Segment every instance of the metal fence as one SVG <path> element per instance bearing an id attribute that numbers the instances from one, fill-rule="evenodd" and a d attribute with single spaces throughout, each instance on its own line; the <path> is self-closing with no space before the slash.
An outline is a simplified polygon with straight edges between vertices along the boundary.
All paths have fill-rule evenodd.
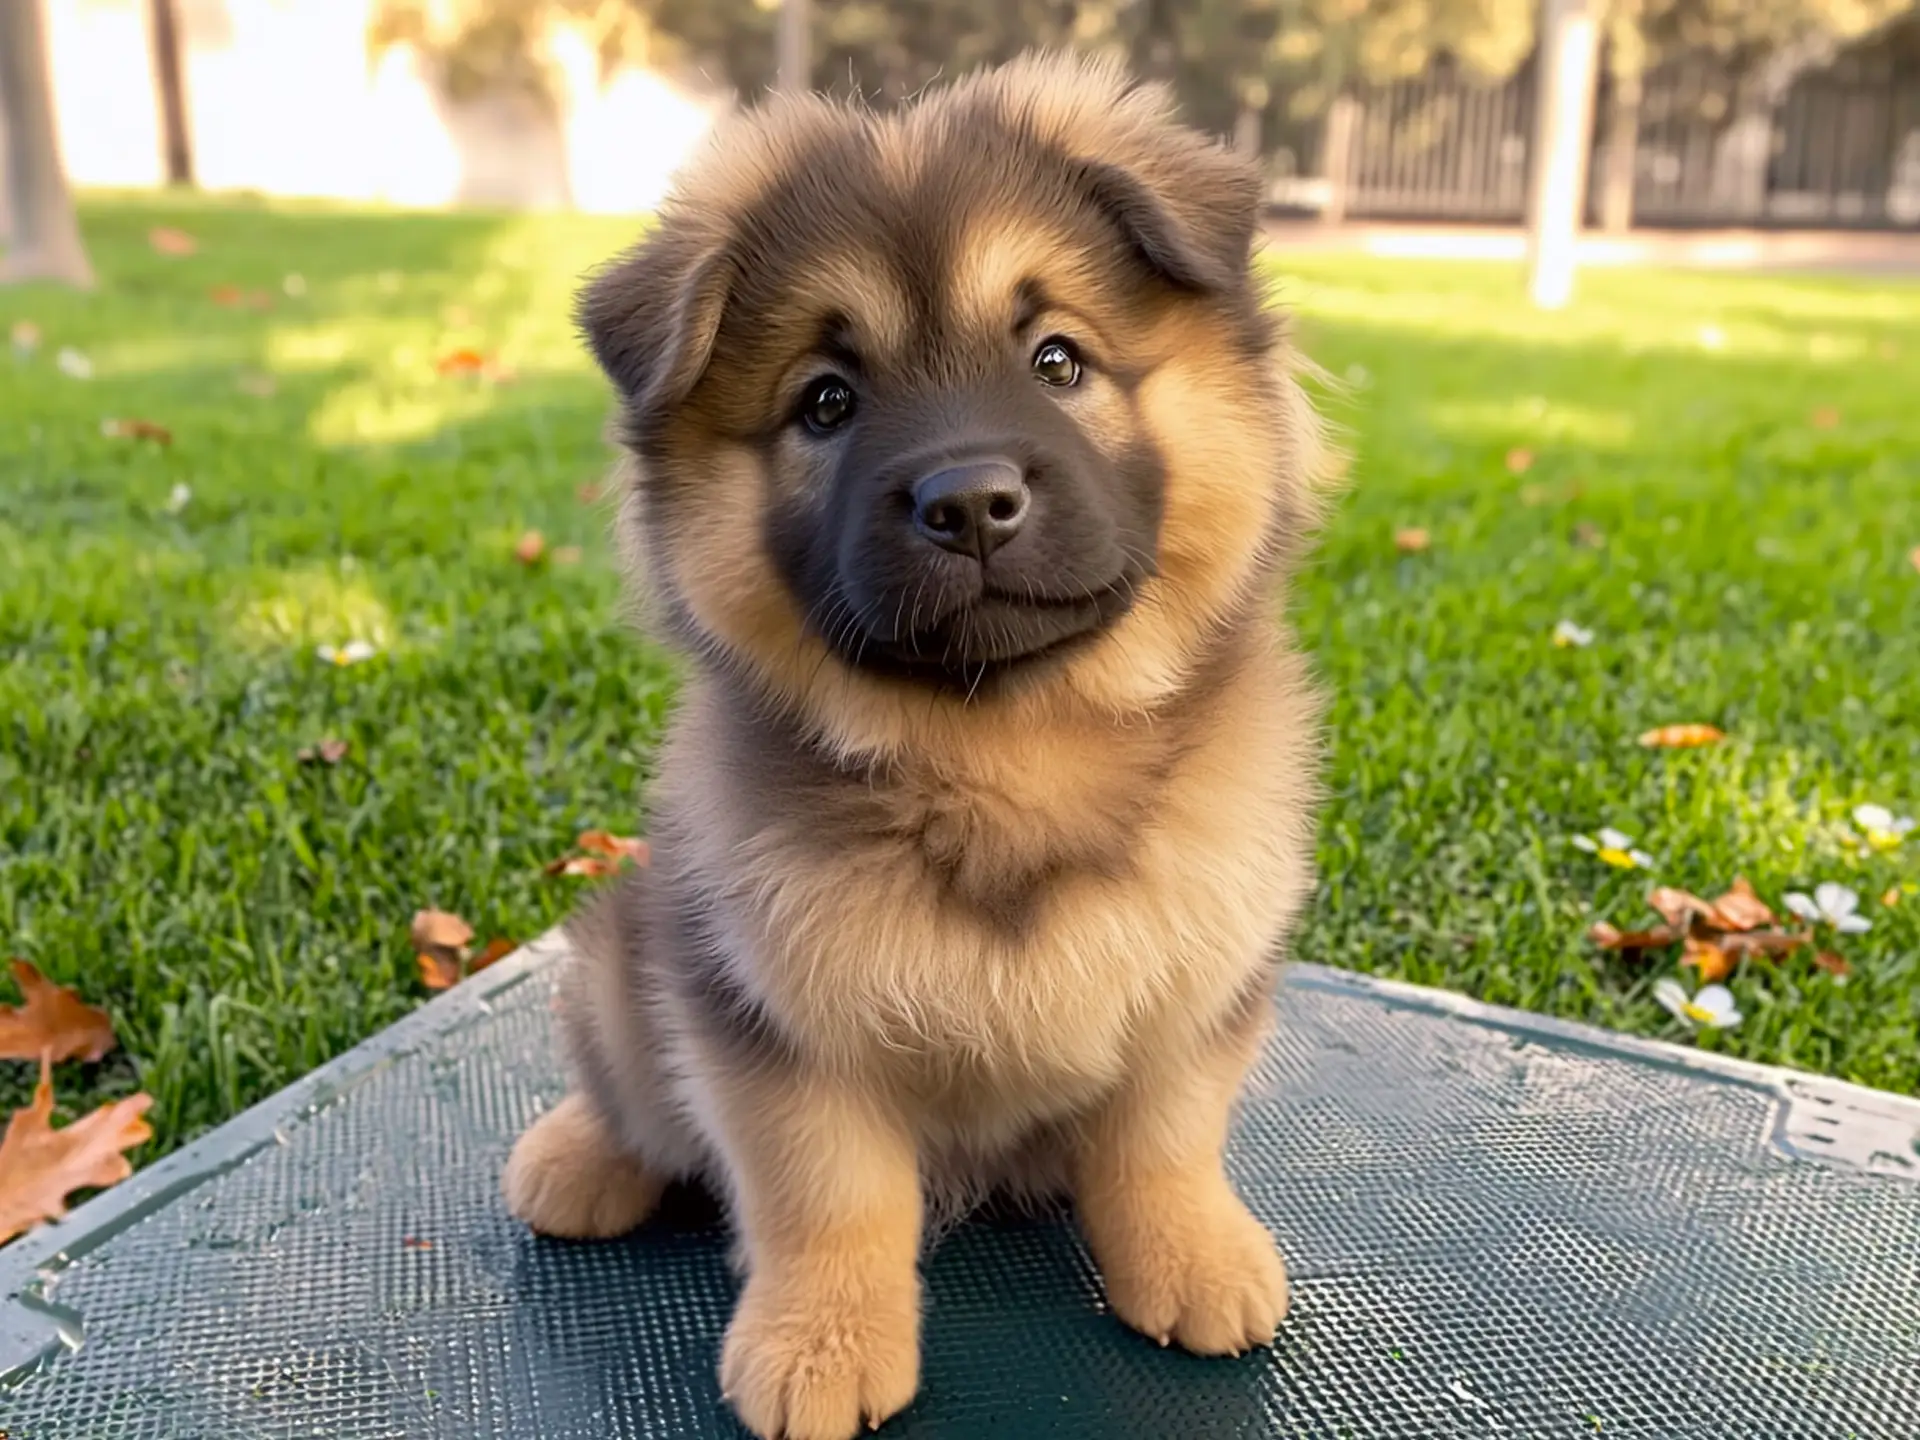
<path id="1" fill-rule="evenodd" d="M 1661 226 L 1727 225 L 1920 228 L 1920 24 L 1835 57 L 1779 56 L 1737 68 L 1697 56 L 1647 74 L 1636 99 L 1603 79 L 1597 101 L 1589 220 L 1631 216 L 1634 223 Z M 1348 217 L 1517 223 L 1524 215 L 1533 124 L 1535 68 L 1531 60 L 1509 80 L 1489 84 L 1444 64 L 1415 79 L 1353 90 L 1281 166 L 1305 171 L 1304 152 L 1313 151 L 1318 184 L 1283 183 L 1279 197 Z M 1609 151 L 1630 143 L 1631 161 Z"/>

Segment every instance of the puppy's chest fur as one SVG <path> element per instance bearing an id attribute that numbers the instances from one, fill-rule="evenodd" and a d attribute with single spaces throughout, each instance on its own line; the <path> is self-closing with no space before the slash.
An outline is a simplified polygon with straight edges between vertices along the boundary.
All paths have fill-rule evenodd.
<path id="1" fill-rule="evenodd" d="M 752 996 L 785 1040 L 813 1063 L 881 1080 L 914 1097 L 924 1124 L 964 1145 L 1005 1143 L 1033 1124 L 1080 1108 L 1119 1079 L 1137 1045 L 1171 1044 L 1214 1023 L 1270 970 L 1273 949 L 1305 893 L 1310 870 L 1313 703 L 1292 656 L 1260 649 L 1208 687 L 1205 703 L 1129 727 L 972 730 L 882 773 L 851 775 L 762 723 L 709 682 L 693 685 L 674 728 L 656 797 L 658 827 L 687 858 L 683 880 L 697 893 L 731 983 Z"/>

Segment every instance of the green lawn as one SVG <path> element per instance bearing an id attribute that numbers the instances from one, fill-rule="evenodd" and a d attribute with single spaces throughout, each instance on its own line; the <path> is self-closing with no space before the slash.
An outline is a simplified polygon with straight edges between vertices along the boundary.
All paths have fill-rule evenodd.
<path id="1" fill-rule="evenodd" d="M 56 1078 L 68 1113 L 140 1086 L 154 1094 L 155 1153 L 181 1143 L 421 1002 L 406 922 L 426 903 L 461 912 L 485 935 L 531 936 L 564 915 L 580 882 L 540 874 L 582 827 L 638 828 L 633 803 L 672 690 L 672 666 L 623 627 L 602 508 L 576 494 L 602 473 L 604 401 L 565 318 L 574 278 L 629 237 L 630 223 L 112 200 L 86 210 L 101 292 L 0 291 L 0 322 L 38 324 L 38 350 L 0 359 L 0 945 L 112 1008 L 124 1047 L 100 1066 L 66 1065 Z M 1509 267 L 1287 258 L 1283 285 L 1313 356 L 1354 383 L 1331 407 L 1358 453 L 1349 494 L 1297 594 L 1297 623 L 1335 695 L 1333 791 L 1322 833 L 1323 885 L 1299 954 L 1645 1034 L 1685 1037 L 1648 994 L 1671 965 L 1628 964 L 1583 939 L 1594 918 L 1639 921 L 1647 882 L 1571 848 L 1568 837 L 1612 823 L 1656 855 L 1659 879 L 1713 894 L 1742 872 L 1770 899 L 1833 878 L 1856 888 L 1874 929 L 1845 943 L 1847 982 L 1794 960 L 1745 966 L 1732 982 L 1747 1020 L 1701 1045 L 1920 1092 L 1920 895 L 1887 909 L 1877 897 L 1920 874 L 1920 840 L 1865 858 L 1844 843 L 1858 801 L 1920 810 L 1920 524 L 1920 287 L 1888 282 L 1596 273 L 1567 317 L 1531 314 Z M 1650 725 L 1689 719 L 1725 727 L 1721 747 L 1656 754 L 1632 743 Z M 494 385 L 437 375 L 435 359 L 463 345 L 498 354 L 515 379 Z M 579 564 L 522 567 L 511 553 L 526 528 L 586 551 Z M 359 637 L 383 647 L 377 660 L 343 669 L 319 663 L 314 646 Z M 170 426 L 171 448 L 102 434 L 110 416 Z M 295 752 L 327 734 L 352 742 L 338 768 L 301 766 Z M 190 259 L 153 253 L 152 225 L 177 224 L 201 241 Z M 271 292 L 271 309 L 225 308 L 208 297 L 218 285 Z M 1590 648 L 1554 648 L 1549 632 L 1562 617 L 1594 629 Z M 0 1106 L 25 1099 L 29 1066 L 0 1065 Z M 94 379 L 68 379 L 55 364 L 65 344 L 91 357 Z M 1426 554 L 1396 553 L 1398 526 L 1430 530 Z M 1503 463 L 1514 446 L 1538 457 L 1523 475 Z"/>

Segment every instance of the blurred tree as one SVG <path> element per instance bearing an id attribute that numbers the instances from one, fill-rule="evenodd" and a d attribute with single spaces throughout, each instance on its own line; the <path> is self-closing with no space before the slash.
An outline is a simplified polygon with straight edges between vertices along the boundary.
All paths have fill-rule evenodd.
<path id="1" fill-rule="evenodd" d="M 91 289 L 95 278 L 82 241 L 59 148 L 46 41 L 44 0 L 5 0 L 0 5 L 0 126 L 6 137 L 4 163 L 12 227 L 11 243 L 0 268 L 0 281 L 49 279 Z"/>
<path id="2" fill-rule="evenodd" d="M 404 44 L 423 59 L 452 98 L 461 99 L 492 91 L 516 91 L 551 109 L 559 99 L 560 74 L 550 52 L 553 34 L 564 25 L 587 34 L 598 53 L 603 75 L 627 63 L 646 63 L 649 59 L 649 29 L 639 6 L 631 0 L 374 0 L 366 43 L 374 56 Z"/>
<path id="3" fill-rule="evenodd" d="M 151 45 L 161 127 L 163 156 L 168 184 L 190 186 L 194 183 L 191 143 L 186 110 L 184 77 L 180 49 L 180 30 L 175 0 L 151 0 L 149 11 Z"/>

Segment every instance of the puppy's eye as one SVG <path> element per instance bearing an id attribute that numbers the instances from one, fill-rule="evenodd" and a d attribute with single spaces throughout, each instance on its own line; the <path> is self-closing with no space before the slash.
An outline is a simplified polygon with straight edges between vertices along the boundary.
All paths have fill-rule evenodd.
<path id="1" fill-rule="evenodd" d="M 1035 352 L 1032 361 L 1033 374 L 1044 384 L 1055 387 L 1068 387 L 1076 384 L 1080 378 L 1081 368 L 1077 353 L 1071 343 L 1058 336 L 1042 342 Z"/>
<path id="2" fill-rule="evenodd" d="M 814 434 L 824 435 L 840 427 L 852 417 L 855 409 L 855 396 L 850 386 L 837 376 L 825 376 L 811 382 L 803 394 L 800 406 L 800 417 Z"/>

